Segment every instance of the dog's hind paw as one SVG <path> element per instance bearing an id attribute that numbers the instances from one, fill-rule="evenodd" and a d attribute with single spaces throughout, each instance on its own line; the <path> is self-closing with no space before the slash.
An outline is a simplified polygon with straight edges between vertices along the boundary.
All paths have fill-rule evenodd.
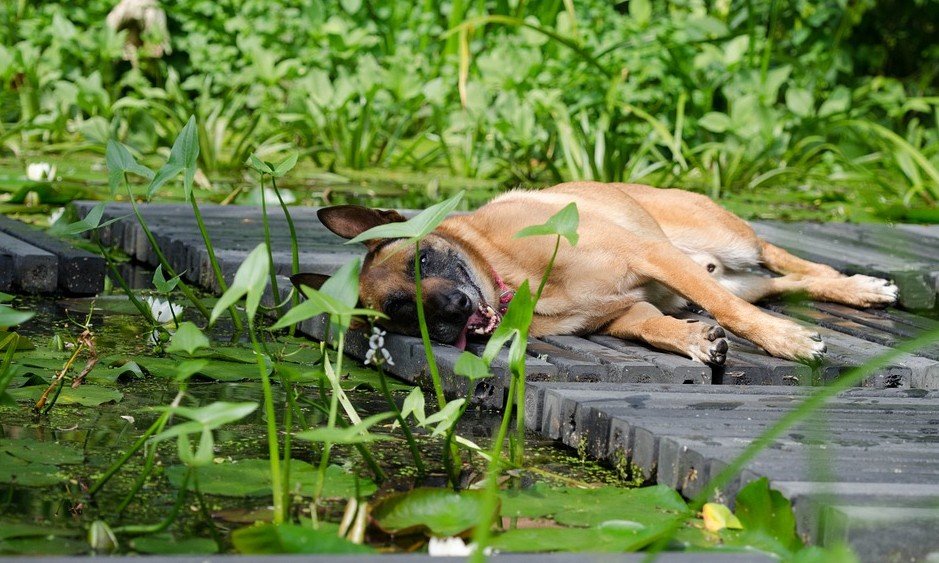
<path id="1" fill-rule="evenodd" d="M 723 365 L 726 359 L 726 354 L 728 350 L 728 345 L 724 329 L 719 326 L 702 325 L 702 330 L 698 338 L 691 345 L 688 350 L 689 356 L 693 359 L 709 365 Z"/>
<path id="2" fill-rule="evenodd" d="M 890 281 L 880 278 L 857 274 L 844 279 L 844 282 L 848 285 L 848 304 L 863 308 L 890 305 L 896 302 L 898 297 L 898 287 Z"/>

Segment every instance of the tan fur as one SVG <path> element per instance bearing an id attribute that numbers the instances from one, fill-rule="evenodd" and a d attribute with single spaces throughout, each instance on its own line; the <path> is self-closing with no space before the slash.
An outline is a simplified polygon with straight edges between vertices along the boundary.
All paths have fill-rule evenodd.
<path id="1" fill-rule="evenodd" d="M 829 267 L 801 260 L 758 238 L 748 224 L 704 196 L 679 190 L 664 190 L 641 185 L 581 182 L 563 184 L 541 191 L 513 191 L 498 197 L 471 215 L 449 218 L 438 230 L 486 259 L 511 287 L 518 287 L 526 278 L 536 288 L 553 249 L 552 237 L 513 238 L 515 233 L 526 226 L 542 223 L 570 202 L 576 202 L 580 218 L 579 243 L 574 249 L 563 241 L 550 280 L 537 307 L 532 329 L 533 336 L 603 331 L 616 336 L 643 340 L 650 345 L 701 359 L 699 348 L 709 347 L 706 328 L 665 316 L 688 299 L 710 312 L 723 327 L 758 344 L 773 355 L 786 358 L 816 358 L 824 348 L 817 333 L 791 321 L 766 314 L 748 302 L 781 293 L 801 291 L 813 298 L 864 307 L 894 302 L 897 289 L 882 280 L 860 276 L 845 278 Z M 798 274 L 772 279 L 744 272 L 765 260 L 766 266 L 777 272 Z M 714 272 L 708 273 L 707 264 L 714 264 Z"/>

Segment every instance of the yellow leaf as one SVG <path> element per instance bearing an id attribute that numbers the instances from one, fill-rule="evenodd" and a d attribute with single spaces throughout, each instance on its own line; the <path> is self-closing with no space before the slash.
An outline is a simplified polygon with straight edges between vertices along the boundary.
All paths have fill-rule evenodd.
<path id="1" fill-rule="evenodd" d="M 742 529 L 743 527 L 739 519 L 724 505 L 717 503 L 708 503 L 703 506 L 702 515 L 705 527 L 708 531 L 715 532 L 725 528 L 734 529 Z"/>

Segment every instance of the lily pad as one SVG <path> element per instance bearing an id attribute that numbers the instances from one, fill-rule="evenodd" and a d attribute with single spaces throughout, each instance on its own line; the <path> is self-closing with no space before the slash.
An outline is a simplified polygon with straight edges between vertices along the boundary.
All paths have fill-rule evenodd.
<path id="1" fill-rule="evenodd" d="M 635 551 L 644 547 L 656 539 L 661 529 L 636 526 L 634 522 L 610 521 L 591 528 L 531 528 L 510 530 L 494 538 L 491 543 L 492 548 L 505 551 L 543 552 L 556 551 L 591 552 L 624 552 Z"/>
<path id="2" fill-rule="evenodd" d="M 39 441 L 28 438 L 12 440 L 12 439 L 0 438 L 0 451 L 25 461 L 57 465 L 79 464 L 84 461 L 84 455 L 81 450 L 69 444 Z"/>
<path id="3" fill-rule="evenodd" d="M 268 459 L 243 459 L 238 461 L 211 465 L 199 469 L 199 488 L 203 493 L 230 497 L 259 497 L 271 494 L 270 466 Z M 377 486 L 369 478 L 357 478 L 336 465 L 327 467 L 325 483 L 321 495 L 327 498 L 347 498 L 356 496 L 357 491 L 359 497 L 369 496 L 377 490 Z M 291 481 L 290 491 L 296 491 L 300 494 L 311 494 L 318 479 L 318 474 L 314 465 L 298 460 L 291 460 L 290 476 Z M 183 466 L 172 466 L 165 471 L 172 485 L 178 487 L 182 485 L 187 468 Z M 355 488 L 358 481 L 358 492 Z"/>
<path id="4" fill-rule="evenodd" d="M 43 537 L 41 538 L 75 536 L 79 534 L 79 530 L 70 530 L 62 528 L 53 528 L 46 526 L 14 522 L 0 522 L 0 540 L 4 540 L 16 538 Z"/>
<path id="5" fill-rule="evenodd" d="M 372 516 L 383 530 L 390 533 L 403 534 L 428 531 L 433 535 L 443 537 L 459 535 L 472 529 L 481 519 L 485 503 L 483 494 L 479 491 L 467 491 L 455 492 L 448 489 L 426 488 L 417 488 L 410 491 L 385 497 L 374 506 Z"/>
<path id="6" fill-rule="evenodd" d="M 232 541 L 236 549 L 242 554 L 279 554 L 292 553 L 315 554 L 363 554 L 374 552 L 372 548 L 350 542 L 337 536 L 334 530 L 328 529 L 315 530 L 307 527 L 290 524 L 275 525 L 270 523 L 238 529 L 232 535 Z"/>
<path id="7" fill-rule="evenodd" d="M 131 548 L 135 551 L 141 553 L 161 555 L 218 554 L 218 546 L 213 539 L 195 537 L 180 539 L 176 539 L 168 535 L 155 535 L 135 538 L 131 543 Z"/>
<path id="8" fill-rule="evenodd" d="M 0 541 L 0 555 L 41 555 L 45 556 L 64 555 L 76 555 L 86 553 L 90 548 L 85 541 L 63 538 L 57 538 L 52 542 L 46 537 L 30 537 L 5 540 Z"/>
<path id="9" fill-rule="evenodd" d="M 65 479 L 57 466 L 48 464 L 30 462 L 17 458 L 5 453 L 0 453 L 0 483 L 13 484 L 30 487 L 40 487 L 61 484 Z"/>
<path id="10" fill-rule="evenodd" d="M 75 389 L 66 384 L 58 398 L 57 403 L 66 405 L 73 404 L 92 407 L 111 402 L 120 402 L 123 398 L 123 394 L 116 390 L 89 384 L 85 384 Z M 7 390 L 15 400 L 27 400 L 36 401 L 46 389 L 46 385 L 39 385 Z"/>
<path id="11" fill-rule="evenodd" d="M 673 520 L 676 516 L 691 513 L 677 491 L 665 486 L 658 486 L 630 489 L 603 487 L 594 489 L 554 488 L 539 484 L 521 491 L 509 491 L 502 494 L 503 507 L 502 515 L 506 517 L 526 517 L 530 518 L 551 517 L 560 524 L 571 526 L 595 526 L 610 520 L 634 521 L 650 527 Z"/>

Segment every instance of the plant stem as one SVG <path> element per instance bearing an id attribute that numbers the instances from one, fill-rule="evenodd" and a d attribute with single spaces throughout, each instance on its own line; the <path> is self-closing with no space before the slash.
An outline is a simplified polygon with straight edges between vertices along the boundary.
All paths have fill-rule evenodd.
<path id="1" fill-rule="evenodd" d="M 484 498 L 484 505 L 482 509 L 482 518 L 474 531 L 473 542 L 477 547 L 471 555 L 471 562 L 481 562 L 485 560 L 485 548 L 490 535 L 490 528 L 497 515 L 498 503 L 498 477 L 501 471 L 503 445 L 507 433 L 515 395 L 516 378 L 512 377 L 510 381 L 510 386 L 507 395 L 508 399 L 496 438 L 491 447 L 489 464 L 487 470 Z"/>
<path id="2" fill-rule="evenodd" d="M 418 478 L 424 478 L 426 474 L 426 469 L 424 464 L 418 447 L 407 421 L 402 417 L 401 412 L 396 403 L 388 387 L 386 377 L 381 365 L 377 366 L 381 390 L 400 425 L 404 434 L 418 473 Z"/>
<path id="3" fill-rule="evenodd" d="M 140 212 L 135 198 L 126 180 L 126 172 L 124 181 L 134 213 L 146 237 L 164 270 L 169 277 L 176 277 L 176 273 L 166 258 Z M 189 286 L 180 278 L 177 285 L 186 297 L 207 320 L 210 318 L 210 312 L 195 295 Z"/>
<path id="4" fill-rule="evenodd" d="M 194 470 L 190 467 L 187 471 L 172 509 L 162 521 L 156 524 L 148 525 L 129 525 L 112 529 L 116 533 L 120 533 L 136 535 L 156 533 L 163 531 L 171 525 L 176 518 L 184 502 L 188 492 L 188 485 L 191 479 Z"/>
<path id="5" fill-rule="evenodd" d="M 264 174 L 262 173 L 260 179 L 260 194 L 262 210 L 262 220 L 264 232 L 264 238 L 268 256 L 271 266 L 269 273 L 272 291 L 273 299 L 276 304 L 280 299 L 280 295 L 276 279 L 276 270 L 272 252 L 269 220 L 267 210 L 266 200 L 263 187 L 263 182 Z M 283 310 L 278 313 L 283 315 Z"/>
<path id="6" fill-rule="evenodd" d="M 165 426 L 169 419 L 170 415 L 169 411 L 166 411 L 136 440 L 129 450 L 122 455 L 89 490 L 88 495 L 92 497 L 101 489 L 132 456 L 144 446 L 149 438 L 162 430 Z"/>
<path id="7" fill-rule="evenodd" d="M 314 503 L 318 502 L 320 496 L 325 482 L 326 472 L 332 445 L 332 442 L 324 442 L 323 451 L 318 469 L 318 478 L 314 490 Z M 336 424 L 338 413 L 338 395 L 334 389 L 330 397 L 330 405 L 327 422 L 327 428 L 334 428 Z M 338 338 L 338 350 L 336 368 L 332 373 L 337 379 L 340 372 L 344 350 L 344 344 L 345 332 L 340 331 Z M 328 354 L 324 352 L 323 359 L 328 379 L 329 377 Z"/>
<path id="8" fill-rule="evenodd" d="M 221 270 L 215 255 L 214 248 L 212 244 L 197 203 L 195 196 L 191 196 L 190 200 L 195 218 L 203 240 L 206 247 L 209 260 L 221 292 L 224 293 L 228 288 Z M 237 334 L 240 334 L 243 330 L 242 322 L 234 305 L 231 305 L 228 309 Z"/>
<path id="9" fill-rule="evenodd" d="M 248 331 L 254 348 L 263 390 L 265 414 L 267 419 L 268 445 L 274 507 L 273 522 L 280 525 L 284 520 L 284 505 L 283 490 L 281 484 L 281 474 L 275 411 L 273 401 L 271 386 L 264 360 L 264 355 L 255 333 L 253 323 L 249 317 L 248 326 Z"/>
<path id="10" fill-rule="evenodd" d="M 298 243 L 295 226 L 288 208 L 281 195 L 276 185 L 275 179 L 272 175 L 271 179 L 272 187 L 283 211 L 286 220 L 291 241 L 291 273 L 295 274 L 299 273 L 299 252 Z M 294 294 L 295 304 L 299 304 L 299 294 Z"/>
<path id="11" fill-rule="evenodd" d="M 446 404 L 446 402 L 437 364 L 433 353 L 423 305 L 420 266 L 420 253 L 419 242 L 415 243 L 414 265 L 415 287 L 415 300 L 422 341 L 439 408 L 442 409 Z"/>

